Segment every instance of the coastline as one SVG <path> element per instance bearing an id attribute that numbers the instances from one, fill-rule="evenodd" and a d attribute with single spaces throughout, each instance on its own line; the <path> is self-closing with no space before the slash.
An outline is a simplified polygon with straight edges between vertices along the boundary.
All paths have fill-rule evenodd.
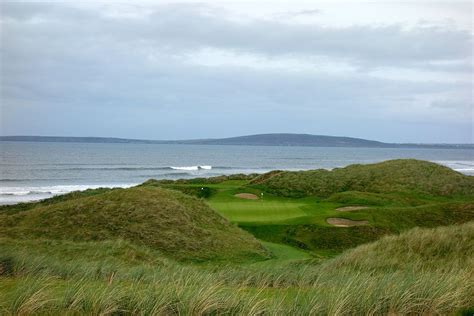
<path id="1" fill-rule="evenodd" d="M 11 205 L 36 201 L 40 201 L 46 199 L 59 195 L 70 193 L 76 191 L 82 191 L 90 189 L 105 188 L 128 188 L 142 184 L 146 180 L 141 182 L 105 183 L 94 183 L 90 184 L 80 183 L 74 183 L 31 186 L 0 186 L 0 205 Z M 207 165 L 202 168 L 198 166 L 168 167 L 160 167 L 157 169 L 172 168 L 177 171 L 188 171 L 191 173 L 175 173 L 178 177 L 155 177 L 149 179 L 164 180 L 174 180 L 200 178 L 209 178 L 222 175 L 243 174 L 263 174 L 275 171 L 278 169 L 252 170 L 249 172 L 239 172 L 239 168 L 233 169 L 229 168 L 227 171 L 233 170 L 237 172 L 223 172 L 219 173 L 203 174 L 198 171 L 202 170 L 207 171 L 214 169 Z M 434 162 L 448 167 L 453 170 L 469 176 L 474 176 L 474 164 L 472 168 L 459 168 L 455 169 L 446 164 L 444 164 L 440 161 Z M 308 171 L 317 169 L 303 169 L 287 168 L 277 170 L 290 171 Z M 335 168 L 323 168 L 321 169 L 331 170 Z M 188 175 L 185 177 L 180 177 L 179 176 Z"/>

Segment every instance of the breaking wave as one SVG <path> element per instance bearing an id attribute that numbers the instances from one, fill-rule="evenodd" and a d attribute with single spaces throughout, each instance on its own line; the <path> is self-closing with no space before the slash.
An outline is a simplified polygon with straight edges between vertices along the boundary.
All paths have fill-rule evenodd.
<path id="1" fill-rule="evenodd" d="M 75 191 L 82 191 L 88 189 L 94 189 L 107 187 L 108 188 L 114 188 L 118 187 L 123 188 L 131 187 L 137 184 L 102 184 L 100 185 L 60 185 L 46 186 L 24 187 L 0 187 L 0 196 L 16 196 L 39 195 L 52 195 L 63 194 Z"/>
<path id="2" fill-rule="evenodd" d="M 193 166 L 168 166 L 164 167 L 144 166 L 135 166 L 137 167 L 131 166 L 124 167 L 110 166 L 100 167 L 94 166 L 90 166 L 66 168 L 41 168 L 35 170 L 48 171 L 62 170 L 71 171 L 93 171 L 91 170 L 98 171 L 149 171 L 172 170 L 178 170 L 193 171 L 200 170 L 223 169 L 232 169 L 232 167 L 228 167 L 224 166 L 220 167 L 213 167 L 209 165 L 197 165 Z"/>
<path id="3" fill-rule="evenodd" d="M 201 166 L 192 166 L 174 167 L 170 167 L 171 169 L 176 170 L 196 171 L 199 170 L 211 170 L 212 168 L 212 166 L 208 166 L 205 165 Z"/>

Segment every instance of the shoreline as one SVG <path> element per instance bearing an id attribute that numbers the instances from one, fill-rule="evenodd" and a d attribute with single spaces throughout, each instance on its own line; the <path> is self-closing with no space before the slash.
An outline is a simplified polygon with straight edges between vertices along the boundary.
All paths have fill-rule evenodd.
<path id="1" fill-rule="evenodd" d="M 132 183 L 129 182 L 117 183 L 90 184 L 76 183 L 45 185 L 5 186 L 0 187 L 0 206 L 5 205 L 15 205 L 15 204 L 32 202 L 44 200 L 52 197 L 77 191 L 84 191 L 89 189 L 106 188 L 128 188 L 142 184 L 144 181 Z M 256 170 L 252 170 L 253 172 L 238 172 L 239 168 L 235 168 L 235 173 L 213 173 L 209 174 L 189 173 L 187 177 L 182 177 L 170 178 L 166 176 L 162 177 L 158 175 L 148 179 L 161 180 L 179 180 L 183 179 L 187 180 L 197 178 L 210 178 L 218 176 L 225 176 L 237 174 L 243 174 L 247 175 L 254 174 L 263 174 L 275 171 L 276 169 L 260 170 L 260 172 L 255 172 Z M 461 168 L 455 169 L 446 164 L 439 162 L 435 162 L 467 176 L 474 176 L 474 168 Z M 301 169 L 295 168 L 277 169 L 285 171 L 303 171 L 323 169 L 331 170 L 336 168 Z M 206 166 L 205 171 L 212 170 L 212 166 Z M 178 171 L 188 167 L 176 167 Z M 175 174 L 182 176 L 182 173 Z M 250 171 L 251 169 L 246 170 Z"/>
<path id="2" fill-rule="evenodd" d="M 15 193 L 5 192 L 5 187 L 0 187 L 0 206 L 5 205 L 13 205 L 21 203 L 25 203 L 39 201 L 60 195 L 66 194 L 77 191 L 84 191 L 89 189 L 108 188 L 128 188 L 141 184 L 139 183 L 125 183 L 119 184 L 105 183 L 103 184 L 73 184 L 63 185 L 41 186 L 9 187 L 19 190 Z"/>

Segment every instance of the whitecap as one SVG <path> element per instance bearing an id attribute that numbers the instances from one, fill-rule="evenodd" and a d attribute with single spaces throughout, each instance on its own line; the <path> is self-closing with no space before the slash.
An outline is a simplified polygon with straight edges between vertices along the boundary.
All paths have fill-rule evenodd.
<path id="1" fill-rule="evenodd" d="M 189 171 L 206 170 L 211 170 L 212 168 L 212 166 L 208 165 L 203 165 L 201 166 L 197 165 L 195 166 L 182 166 L 178 167 L 174 166 L 169 167 L 174 170 L 184 170 Z"/>
<path id="2" fill-rule="evenodd" d="M 127 188 L 138 184 L 95 184 L 91 185 L 85 184 L 83 185 L 59 185 L 45 186 L 23 187 L 0 187 L 0 204 L 12 204 L 20 202 L 25 202 L 44 199 L 57 195 L 69 193 L 75 191 L 81 191 L 89 189 L 105 188 L 114 188 L 118 187 L 123 188 Z"/>
<path id="3" fill-rule="evenodd" d="M 191 166 L 175 167 L 171 166 L 171 169 L 176 170 L 183 170 L 192 171 L 199 170 L 199 166 Z"/>

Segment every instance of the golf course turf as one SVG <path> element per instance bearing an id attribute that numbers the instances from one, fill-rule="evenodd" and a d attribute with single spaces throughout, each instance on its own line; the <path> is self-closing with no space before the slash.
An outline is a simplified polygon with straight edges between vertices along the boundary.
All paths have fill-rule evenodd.
<path id="1" fill-rule="evenodd" d="M 333 171 L 272 172 L 250 179 L 238 180 L 222 177 L 218 179 L 182 180 L 175 182 L 156 182 L 149 185 L 163 186 L 190 192 L 190 188 L 204 189 L 210 193 L 205 199 L 209 206 L 232 222 L 251 233 L 260 240 L 288 245 L 309 252 L 312 256 L 321 257 L 332 256 L 360 244 L 374 241 L 387 234 L 395 234 L 414 227 L 434 227 L 465 222 L 474 219 L 474 184 L 473 177 L 465 176 L 437 164 L 413 160 L 395 160 L 364 166 L 351 166 Z M 319 189 L 320 195 L 300 193 L 315 189 L 298 189 L 294 192 L 292 187 L 306 187 L 299 182 L 314 182 L 316 186 L 323 186 L 322 181 L 314 178 L 320 177 L 327 182 L 323 189 Z M 398 174 L 392 177 L 387 172 L 392 172 L 394 168 L 401 168 Z M 242 194 L 253 197 L 252 199 L 242 198 Z M 346 188 L 364 190 L 360 191 L 346 190 Z M 404 169 L 412 170 L 409 174 Z"/>

